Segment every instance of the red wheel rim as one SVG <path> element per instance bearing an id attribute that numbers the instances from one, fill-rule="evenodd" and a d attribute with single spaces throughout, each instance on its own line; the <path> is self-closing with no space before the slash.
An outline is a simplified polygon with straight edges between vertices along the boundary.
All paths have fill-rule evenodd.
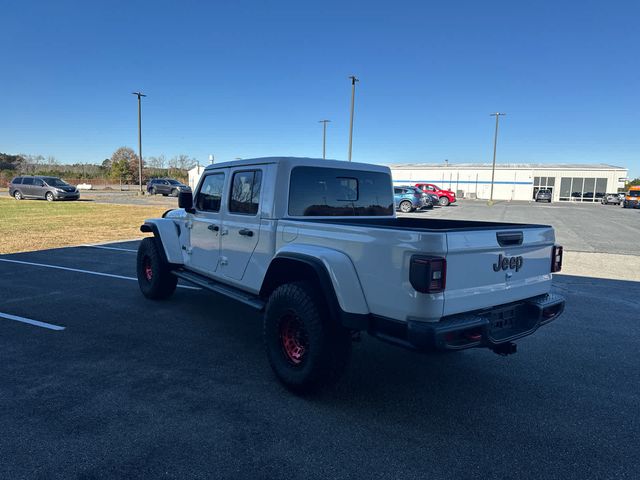
<path id="1" fill-rule="evenodd" d="M 279 327 L 280 338 L 283 351 L 288 361 L 295 365 L 299 365 L 303 362 L 308 349 L 308 335 L 301 320 L 296 316 L 292 314 L 287 314 L 281 319 Z"/>
<path id="2" fill-rule="evenodd" d="M 150 259 L 149 257 L 145 257 L 144 264 L 144 273 L 147 280 L 147 281 L 151 281 L 153 277 L 153 271 Z"/>

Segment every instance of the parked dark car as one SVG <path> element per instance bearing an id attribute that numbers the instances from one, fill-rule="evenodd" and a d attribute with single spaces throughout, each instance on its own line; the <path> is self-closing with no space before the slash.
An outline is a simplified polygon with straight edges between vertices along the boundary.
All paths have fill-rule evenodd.
<path id="1" fill-rule="evenodd" d="M 423 190 L 423 191 L 430 199 L 433 206 L 440 206 L 440 200 L 438 195 L 432 192 Z"/>
<path id="2" fill-rule="evenodd" d="M 191 191 L 190 187 L 176 180 L 172 179 L 151 179 L 147 184 L 147 192 L 152 195 L 159 194 L 166 196 L 170 195 L 171 196 L 177 197 L 181 191 Z"/>
<path id="3" fill-rule="evenodd" d="M 535 200 L 536 202 L 541 201 L 545 201 L 549 203 L 551 203 L 552 199 L 552 191 L 549 189 L 540 189 L 536 194 Z"/>
<path id="4" fill-rule="evenodd" d="M 27 198 L 45 199 L 49 201 L 60 200 L 79 200 L 80 194 L 76 187 L 65 182 L 59 178 L 47 176 L 21 176 L 13 179 L 9 185 L 9 194 L 17 200 L 21 200 Z"/>
<path id="5" fill-rule="evenodd" d="M 624 199 L 624 195 L 623 194 L 622 199 L 618 193 L 607 193 L 602 197 L 601 202 L 604 205 L 620 205 Z"/>
<path id="6" fill-rule="evenodd" d="M 429 209 L 433 208 L 433 204 L 430 196 L 425 193 L 417 187 L 407 186 L 400 186 L 398 187 L 394 187 L 394 195 L 395 207 L 404 213 L 407 213 L 415 210 L 424 208 Z"/>

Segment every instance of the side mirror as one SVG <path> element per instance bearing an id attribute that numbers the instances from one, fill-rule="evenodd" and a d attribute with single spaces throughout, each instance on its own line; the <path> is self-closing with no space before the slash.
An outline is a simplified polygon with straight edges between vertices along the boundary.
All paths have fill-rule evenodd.
<path id="1" fill-rule="evenodd" d="M 193 207 L 193 195 L 191 191 L 180 191 L 178 198 L 178 204 L 179 208 L 183 208 L 188 213 L 195 213 L 195 209 Z"/>

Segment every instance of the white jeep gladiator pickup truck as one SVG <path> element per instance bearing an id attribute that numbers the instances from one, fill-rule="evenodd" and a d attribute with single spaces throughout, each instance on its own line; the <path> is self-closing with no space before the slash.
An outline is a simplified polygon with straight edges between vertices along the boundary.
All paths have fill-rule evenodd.
<path id="1" fill-rule="evenodd" d="M 264 340 L 268 359 L 279 381 L 294 391 L 312 390 L 335 380 L 348 364 L 352 341 L 362 330 L 386 342 L 422 351 L 451 350 L 485 347 L 504 355 L 515 352 L 514 340 L 530 334 L 562 314 L 565 299 L 551 293 L 552 273 L 561 270 L 562 247 L 556 246 L 553 228 L 541 225 L 395 217 L 391 170 L 385 166 L 306 158 L 260 158 L 209 165 L 193 194 L 189 191 L 179 193 L 179 209 L 167 211 L 162 218 L 146 220 L 140 230 L 154 234 L 141 242 L 137 257 L 137 274 L 141 292 L 150 299 L 165 299 L 173 293 L 179 278 L 237 300 L 264 313 Z"/>

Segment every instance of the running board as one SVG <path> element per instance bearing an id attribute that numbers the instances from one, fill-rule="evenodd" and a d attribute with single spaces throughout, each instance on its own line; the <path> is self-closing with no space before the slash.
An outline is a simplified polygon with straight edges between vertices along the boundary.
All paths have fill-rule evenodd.
<path id="1" fill-rule="evenodd" d="M 171 273 L 181 279 L 185 280 L 198 286 L 233 299 L 258 310 L 261 311 L 265 308 L 265 302 L 260 297 L 236 288 L 211 279 L 207 277 L 194 272 L 183 270 L 173 270 Z"/>

